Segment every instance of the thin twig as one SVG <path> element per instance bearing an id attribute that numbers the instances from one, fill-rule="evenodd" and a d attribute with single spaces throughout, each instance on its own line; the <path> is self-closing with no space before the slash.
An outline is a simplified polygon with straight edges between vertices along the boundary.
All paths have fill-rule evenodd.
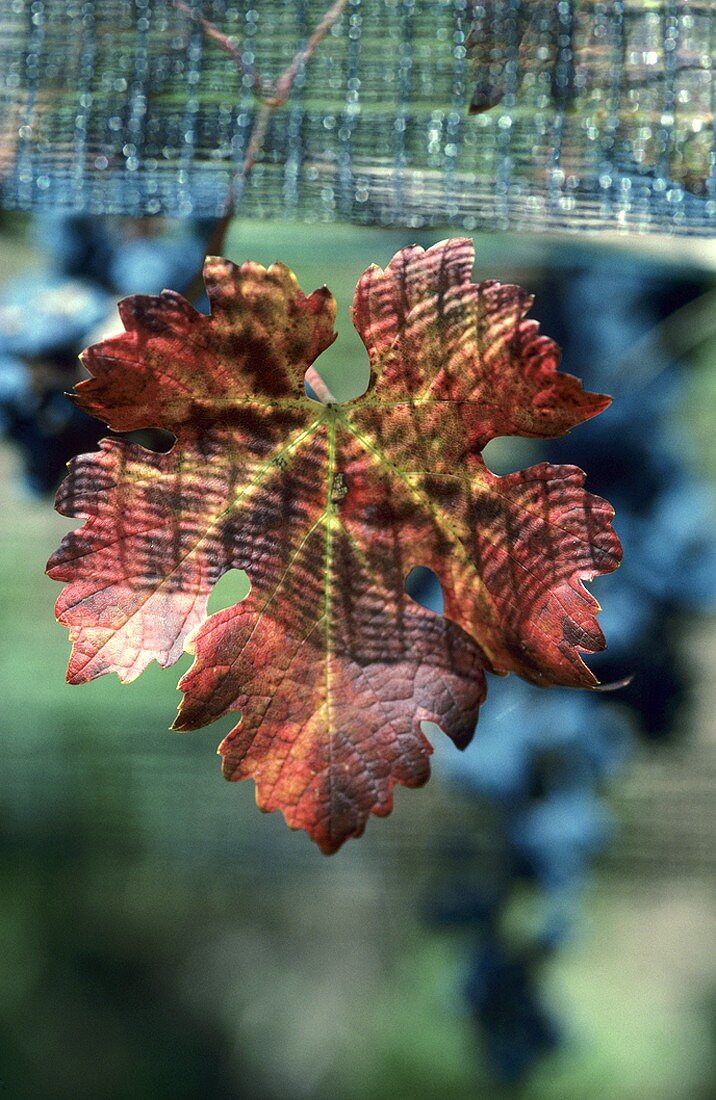
<path id="1" fill-rule="evenodd" d="M 300 68 L 308 62 L 319 45 L 339 18 L 345 7 L 348 0 L 336 0 L 332 7 L 327 10 L 303 49 L 298 51 L 288 67 L 276 83 L 276 106 L 280 106 L 286 102 L 296 75 Z"/>
<path id="2" fill-rule="evenodd" d="M 347 0 L 337 0 L 326 12 L 303 48 L 299 49 L 286 69 L 276 81 L 270 94 L 264 97 L 252 129 L 246 154 L 241 170 L 233 175 L 229 190 L 227 215 L 230 215 L 243 191 L 243 187 L 263 147 L 269 123 L 274 112 L 285 104 L 288 100 L 296 77 L 301 68 L 310 60 L 317 48 L 344 10 Z"/>
<path id="3" fill-rule="evenodd" d="M 175 8 L 201 26 L 206 36 L 217 42 L 231 57 L 244 75 L 249 77 L 252 89 L 258 93 L 263 93 L 264 89 L 263 81 L 252 65 L 246 63 L 242 50 L 233 43 L 230 37 L 220 31 L 218 27 L 181 0 L 173 0 Z"/>
<path id="4" fill-rule="evenodd" d="M 263 148 L 270 121 L 274 113 L 288 101 L 296 76 L 311 58 L 320 44 L 340 17 L 348 0 L 338 0 L 327 10 L 302 48 L 297 51 L 287 68 L 272 85 L 264 81 L 254 69 L 246 65 L 242 53 L 216 26 L 194 11 L 182 0 L 173 0 L 174 6 L 202 26 L 205 34 L 220 45 L 234 60 L 242 74 L 250 76 L 252 89 L 259 99 L 260 105 L 253 124 L 245 156 L 241 167 L 233 173 L 228 189 L 225 213 L 216 225 L 207 246 L 207 254 L 219 254 L 222 250 L 227 230 L 243 192 L 247 180 Z M 199 272 L 184 292 L 189 299 L 197 298 L 204 286 Z"/>

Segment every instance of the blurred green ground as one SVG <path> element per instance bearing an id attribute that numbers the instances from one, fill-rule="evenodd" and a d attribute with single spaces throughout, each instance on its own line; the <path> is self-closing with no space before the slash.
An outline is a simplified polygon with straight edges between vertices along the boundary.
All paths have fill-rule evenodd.
<path id="1" fill-rule="evenodd" d="M 151 669 L 129 688 L 111 677 L 77 689 L 64 685 L 67 636 L 53 621 L 52 603 L 60 587 L 43 577 L 44 561 L 71 524 L 53 513 L 49 503 L 22 498 L 10 449 L 0 450 L 0 713 L 3 768 L 0 825 L 0 1093 L 12 1097 L 119 1100 L 214 1097 L 284 1100 L 470 1100 L 514 1095 L 527 1100 L 714 1100 L 716 1096 L 716 875 L 714 630 L 702 625 L 687 643 L 702 672 L 690 741 L 676 749 L 647 750 L 613 791 L 622 831 L 595 878 L 571 947 L 549 969 L 552 997 L 568 1030 L 568 1042 L 520 1092 L 503 1094 L 483 1075 L 471 1026 L 461 1006 L 457 976 L 467 937 L 430 929 L 422 919 L 425 901 L 438 880 L 438 845 L 472 823 L 472 810 L 436 779 L 423 791 L 398 791 L 393 816 L 370 822 L 365 838 L 328 860 L 278 818 L 257 813 L 250 783 L 226 784 L 213 751 L 228 723 L 183 736 L 167 730 L 179 696 L 174 687 L 189 658 L 170 670 Z M 407 235 L 379 230 L 238 224 L 226 249 L 231 259 L 285 260 L 307 290 L 327 281 L 339 300 L 338 340 L 325 356 L 327 380 L 337 391 L 336 372 L 347 361 L 357 380 L 365 368 L 362 349 L 346 316 L 355 279 L 370 261 L 386 262 Z M 478 269 L 484 274 L 529 282 L 529 266 L 539 262 L 540 243 L 518 248 L 507 237 L 485 239 Z"/>

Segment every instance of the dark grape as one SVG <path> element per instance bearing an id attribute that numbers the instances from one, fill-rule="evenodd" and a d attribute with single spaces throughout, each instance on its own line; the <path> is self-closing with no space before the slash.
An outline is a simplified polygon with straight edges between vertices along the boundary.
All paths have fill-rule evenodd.
<path id="1" fill-rule="evenodd" d="M 539 966 L 569 935 L 592 858 L 611 836 L 611 818 L 601 799 L 601 787 L 622 767 L 632 748 L 634 727 L 651 738 L 671 737 L 677 715 L 688 694 L 690 679 L 679 649 L 679 625 L 687 614 L 703 609 L 716 599 L 716 545 L 712 539 L 714 496 L 689 465 L 689 447 L 673 418 L 685 378 L 653 331 L 662 318 L 697 295 L 702 288 L 691 280 L 674 281 L 658 268 L 622 257 L 617 264 L 608 258 L 554 269 L 534 309 L 544 328 L 564 349 L 562 368 L 580 376 L 588 388 L 615 396 L 608 411 L 561 439 L 544 442 L 539 458 L 579 465 L 588 472 L 587 487 L 616 505 L 615 525 L 625 549 L 621 569 L 589 586 L 605 608 L 600 619 L 609 647 L 589 660 L 595 672 L 606 683 L 633 674 L 633 680 L 611 697 L 584 692 L 542 691 L 512 677 L 492 682 L 473 742 L 460 759 L 438 751 L 437 763 L 464 794 L 493 811 L 480 817 L 486 831 L 478 845 L 465 843 L 463 855 L 444 853 L 453 874 L 431 906 L 432 919 L 474 928 L 476 942 L 467 965 L 466 996 L 495 1073 L 507 1082 L 525 1076 L 533 1064 L 559 1040 L 555 1024 L 540 1002 Z M 537 891 L 541 906 L 527 943 L 515 943 L 505 931 L 505 919 L 521 887 Z M 412 597 L 438 611 L 442 594 L 431 572 L 414 570 L 406 586 Z"/>
<path id="2" fill-rule="evenodd" d="M 31 271 L 0 288 L 0 430 L 20 448 L 24 456 L 27 486 L 34 492 L 53 491 L 64 472 L 65 463 L 74 454 L 94 447 L 104 431 L 101 425 L 74 408 L 63 395 L 78 379 L 77 355 L 106 320 L 117 327 L 116 297 L 130 293 L 157 293 L 166 287 L 183 288 L 199 269 L 214 222 L 187 221 L 162 226 L 164 232 L 156 233 L 154 223 L 55 214 L 42 216 L 35 221 L 35 239 L 47 253 L 50 271 Z"/>
<path id="3" fill-rule="evenodd" d="M 178 235 L 162 237 L 137 237 L 126 241 L 115 249 L 110 262 L 109 273 L 112 284 L 121 295 L 139 293 L 157 293 L 166 288 L 181 288 L 187 285 L 201 266 L 204 255 L 204 240 L 198 234 L 186 231 Z"/>
<path id="4" fill-rule="evenodd" d="M 538 959 L 525 952 L 511 954 L 502 948 L 498 940 L 489 940 L 479 944 L 474 950 L 469 964 L 465 992 L 467 1001 L 476 1019 L 480 1021 L 481 1031 L 489 1059 L 505 1082 L 516 1082 L 524 1076 L 536 1060 L 556 1047 L 559 1041 L 559 1033 L 556 1023 L 544 1007 L 539 992 Z"/>
<path id="5" fill-rule="evenodd" d="M 59 354 L 68 354 L 73 357 L 82 347 L 90 334 L 113 310 L 113 301 L 106 291 L 84 280 L 64 278 L 50 273 L 30 272 L 5 284 L 0 291 L 0 350 L 29 359 Z"/>

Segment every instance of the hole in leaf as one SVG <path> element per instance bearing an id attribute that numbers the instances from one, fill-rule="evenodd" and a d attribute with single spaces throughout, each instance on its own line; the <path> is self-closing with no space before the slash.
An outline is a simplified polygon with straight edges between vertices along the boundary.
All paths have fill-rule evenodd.
<path id="1" fill-rule="evenodd" d="M 521 470 L 539 460 L 539 455 L 535 441 L 527 438 L 511 437 L 499 437 L 489 441 L 483 450 L 482 456 L 487 466 L 493 473 L 502 476 Z"/>
<path id="2" fill-rule="evenodd" d="M 350 331 L 340 333 L 342 338 L 324 351 L 313 366 L 333 394 L 337 403 L 347 402 L 363 394 L 367 389 L 370 371 L 365 349 L 357 334 L 352 329 L 352 339 Z M 315 400 L 317 395 L 309 388 L 311 383 L 305 383 L 307 395 Z"/>
<path id="3" fill-rule="evenodd" d="M 304 388 L 307 396 L 311 399 L 327 405 L 340 403 L 340 397 L 334 393 L 329 382 L 324 377 L 312 364 L 308 369 L 304 377 Z"/>
<path id="4" fill-rule="evenodd" d="M 444 732 L 441 727 L 432 721 L 422 720 L 419 727 L 434 747 L 441 739 L 444 735 Z"/>
<path id="5" fill-rule="evenodd" d="M 121 437 L 156 453 L 168 453 L 176 441 L 176 436 L 168 430 L 157 428 L 141 429 L 125 433 L 121 433 Z"/>
<path id="6" fill-rule="evenodd" d="M 416 602 L 432 611 L 442 614 L 444 610 L 444 600 L 442 588 L 436 573 L 428 567 L 418 566 L 410 570 L 405 582 L 405 592 Z"/>
<path id="7" fill-rule="evenodd" d="M 249 594 L 251 587 L 250 581 L 246 572 L 240 569 L 231 569 L 222 575 L 210 594 L 208 602 L 208 613 L 212 614 L 229 607 L 244 600 Z"/>

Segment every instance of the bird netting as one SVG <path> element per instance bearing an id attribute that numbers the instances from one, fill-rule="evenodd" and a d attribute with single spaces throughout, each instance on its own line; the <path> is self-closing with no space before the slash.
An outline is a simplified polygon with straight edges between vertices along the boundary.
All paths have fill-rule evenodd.
<path id="1" fill-rule="evenodd" d="M 289 101 L 272 116 L 261 155 L 242 191 L 238 213 L 419 227 L 445 223 L 468 228 L 606 228 L 710 234 L 716 225 L 716 180 L 713 134 L 714 18 L 709 0 L 350 0 L 339 19 L 294 82 Z M 216 216 L 223 212 L 231 178 L 245 156 L 257 110 L 256 72 L 268 81 L 278 78 L 326 9 L 326 0 L 207 0 L 186 10 L 162 0 L 0 0 L 0 200 L 6 208 L 61 208 L 98 213 Z M 240 61 L 201 25 L 199 15 L 219 28 Z"/>

